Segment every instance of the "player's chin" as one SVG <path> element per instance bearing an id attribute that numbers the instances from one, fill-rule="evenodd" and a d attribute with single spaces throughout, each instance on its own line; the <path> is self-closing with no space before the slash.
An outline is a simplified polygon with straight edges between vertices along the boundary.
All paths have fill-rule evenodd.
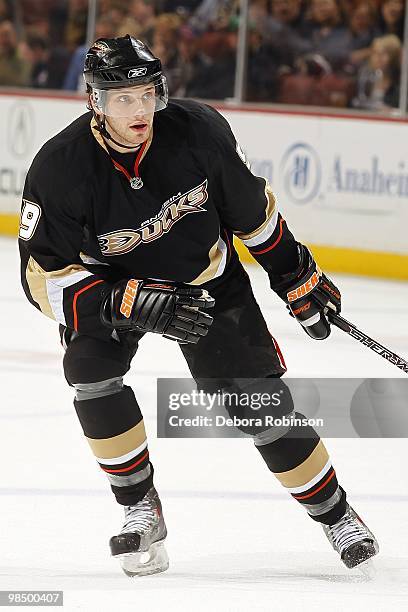
<path id="1" fill-rule="evenodd" d="M 150 131 L 148 126 L 146 126 L 146 129 L 139 129 L 135 130 L 131 129 L 128 129 L 126 136 L 126 140 L 130 143 L 135 145 L 143 143 L 148 138 L 149 134 Z"/>

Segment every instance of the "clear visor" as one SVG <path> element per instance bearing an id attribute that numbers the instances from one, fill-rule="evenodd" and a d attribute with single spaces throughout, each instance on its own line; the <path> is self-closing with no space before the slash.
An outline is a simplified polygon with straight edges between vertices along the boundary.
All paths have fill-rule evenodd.
<path id="1" fill-rule="evenodd" d="M 166 77 L 163 75 L 151 83 L 115 89 L 104 90 L 102 89 L 93 89 L 92 94 L 92 99 L 98 110 L 108 117 L 132 117 L 138 115 L 151 114 L 159 111 L 165 108 L 168 102 L 168 91 Z"/>

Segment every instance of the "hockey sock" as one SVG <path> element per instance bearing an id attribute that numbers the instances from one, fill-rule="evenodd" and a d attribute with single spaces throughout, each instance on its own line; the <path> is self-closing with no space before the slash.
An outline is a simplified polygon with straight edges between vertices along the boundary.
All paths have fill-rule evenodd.
<path id="1" fill-rule="evenodd" d="M 332 524 L 338 521 L 346 511 L 346 493 L 338 483 L 336 475 L 327 451 L 321 439 L 312 427 L 294 424 L 288 432 L 279 439 L 269 444 L 256 445 L 268 467 L 286 489 L 305 509 L 313 520 L 326 524 Z M 303 419 L 303 415 L 296 413 L 296 417 Z"/>
<path id="2" fill-rule="evenodd" d="M 131 506 L 141 500 L 153 484 L 153 467 L 149 461 L 149 456 L 143 418 L 132 389 L 123 385 L 122 378 L 96 383 L 76 385 L 76 397 L 74 405 L 85 436 L 101 468 L 105 473 L 118 503 Z"/>

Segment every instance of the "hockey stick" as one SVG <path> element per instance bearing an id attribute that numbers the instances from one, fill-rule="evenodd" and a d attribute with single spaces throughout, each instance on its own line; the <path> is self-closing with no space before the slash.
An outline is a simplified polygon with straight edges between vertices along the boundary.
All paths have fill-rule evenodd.
<path id="1" fill-rule="evenodd" d="M 354 325 L 343 318 L 342 316 L 328 312 L 328 318 L 331 323 L 360 342 L 397 367 L 407 374 L 408 374 L 408 362 L 370 337 L 360 330 Z"/>

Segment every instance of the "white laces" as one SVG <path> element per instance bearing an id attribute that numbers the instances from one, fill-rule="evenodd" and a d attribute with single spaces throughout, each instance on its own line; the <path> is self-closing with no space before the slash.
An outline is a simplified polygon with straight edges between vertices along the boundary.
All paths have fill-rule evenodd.
<path id="1" fill-rule="evenodd" d="M 334 546 L 340 553 L 349 546 L 364 539 L 369 537 L 369 534 L 365 527 L 358 519 L 353 517 L 348 511 L 338 522 L 331 526 L 329 526 L 327 532 Z"/>
<path id="2" fill-rule="evenodd" d="M 120 533 L 135 532 L 140 534 L 145 533 L 152 527 L 156 519 L 157 515 L 155 510 L 152 506 L 150 499 L 144 498 L 135 505 L 125 507 L 125 522 Z"/>

